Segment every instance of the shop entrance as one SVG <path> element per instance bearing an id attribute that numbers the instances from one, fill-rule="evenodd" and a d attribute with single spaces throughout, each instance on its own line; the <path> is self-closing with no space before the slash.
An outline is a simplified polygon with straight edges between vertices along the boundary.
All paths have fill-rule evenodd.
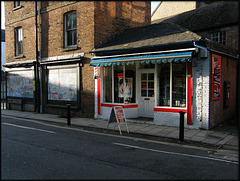
<path id="1" fill-rule="evenodd" d="M 153 109 L 155 104 L 154 89 L 154 74 L 155 70 L 153 69 L 140 69 L 139 72 L 139 116 L 142 117 L 146 117 L 153 118 Z"/>

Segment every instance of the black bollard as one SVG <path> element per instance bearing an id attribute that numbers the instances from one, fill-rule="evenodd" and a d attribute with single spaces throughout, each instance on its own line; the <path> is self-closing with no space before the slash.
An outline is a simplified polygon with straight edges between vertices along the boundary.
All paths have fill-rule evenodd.
<path id="1" fill-rule="evenodd" d="M 71 109 L 71 104 L 67 104 L 67 124 L 70 125 L 71 125 L 71 117 L 70 113 Z"/>
<path id="2" fill-rule="evenodd" d="M 179 111 L 180 115 L 180 119 L 179 132 L 179 138 L 180 142 L 183 142 L 184 140 L 184 116 L 185 112 L 183 111 Z"/>

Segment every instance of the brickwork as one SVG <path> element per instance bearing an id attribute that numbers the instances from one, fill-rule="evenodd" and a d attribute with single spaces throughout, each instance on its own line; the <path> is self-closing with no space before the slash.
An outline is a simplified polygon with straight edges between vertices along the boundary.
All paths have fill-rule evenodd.
<path id="1" fill-rule="evenodd" d="M 88 52 L 92 50 L 101 44 L 109 40 L 113 37 L 127 28 L 151 24 L 151 2 L 149 1 L 65 1 L 41 1 L 41 58 L 47 58 L 65 55 L 84 53 L 84 57 L 82 61 L 83 65 L 81 69 L 81 110 L 77 114 L 94 115 L 94 88 L 93 67 L 89 66 L 91 56 Z M 10 62 L 30 60 L 36 60 L 36 49 L 35 14 L 35 1 L 21 1 L 21 7 L 19 7 L 14 9 L 14 1 L 6 1 L 5 4 L 6 30 L 6 63 Z M 77 47 L 71 48 L 65 48 L 64 41 L 64 15 L 71 11 L 76 11 L 77 17 Z M 14 28 L 18 27 L 21 26 L 23 30 L 23 57 L 15 58 L 14 32 Z M 48 111 L 58 113 L 62 111 L 55 111 L 53 107 Z M 39 22 L 37 18 L 37 23 Z"/>
<path id="2" fill-rule="evenodd" d="M 239 46 L 238 44 L 239 40 L 239 30 L 237 25 L 232 25 L 234 26 L 230 26 L 222 28 L 214 29 L 206 31 L 202 31 L 196 32 L 200 35 L 206 38 L 211 39 L 211 33 L 213 32 L 226 31 L 226 46 L 231 47 L 229 48 L 233 48 L 237 50 L 238 50 Z"/>
<path id="3" fill-rule="evenodd" d="M 95 1 L 94 10 L 95 11 L 94 16 L 95 17 L 94 26 L 95 32 L 94 37 L 95 47 L 97 47 L 123 31 L 128 28 L 146 25 L 151 23 L 151 14 L 150 10 L 151 8 L 150 1 L 143 2 L 141 1 Z"/>
<path id="4" fill-rule="evenodd" d="M 201 59 L 199 60 L 196 56 L 193 60 L 192 68 L 193 72 L 193 125 L 198 124 L 199 129 L 200 128 L 207 129 L 209 128 L 209 103 L 210 95 L 209 89 L 210 83 L 209 76 L 210 72 L 209 67 L 209 58 L 205 59 Z M 210 56 L 208 53 L 208 57 Z"/>
<path id="5" fill-rule="evenodd" d="M 223 122 L 231 120 L 235 118 L 236 114 L 236 107 L 237 101 L 235 95 L 237 95 L 236 89 L 237 71 L 237 60 L 232 58 L 220 55 L 222 57 L 221 68 L 221 99 L 219 100 L 210 101 L 210 119 L 209 124 L 210 122 L 210 128 L 211 128 Z M 224 81 L 229 81 L 231 86 L 230 91 L 230 107 L 228 107 L 224 108 Z"/>

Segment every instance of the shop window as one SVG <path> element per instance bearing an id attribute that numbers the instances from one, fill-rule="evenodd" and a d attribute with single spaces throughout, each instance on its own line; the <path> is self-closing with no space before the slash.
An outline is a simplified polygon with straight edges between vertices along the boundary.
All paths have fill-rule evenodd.
<path id="1" fill-rule="evenodd" d="M 23 70 L 19 71 L 7 72 L 7 96 L 10 97 L 30 98 L 33 98 L 33 82 L 34 74 L 33 70 Z"/>
<path id="2" fill-rule="evenodd" d="M 68 47 L 76 46 L 77 44 L 77 20 L 76 11 L 72 11 L 72 12 L 65 14 L 65 45 L 66 49 Z"/>
<path id="3" fill-rule="evenodd" d="M 157 93 L 157 106 L 174 107 L 186 107 L 186 63 L 179 64 L 179 63 L 171 63 L 169 64 L 160 64 L 157 69 L 158 71 L 158 80 L 157 85 L 158 83 L 159 90 Z"/>
<path id="4" fill-rule="evenodd" d="M 21 56 L 23 54 L 23 50 L 22 35 L 22 29 L 23 28 L 19 27 L 15 29 L 15 55 L 17 56 Z"/>
<path id="5" fill-rule="evenodd" d="M 123 103 L 124 99 L 124 91 L 123 87 L 124 83 L 123 70 L 123 66 L 115 66 L 114 69 L 114 103 Z"/>
<path id="6" fill-rule="evenodd" d="M 125 66 L 121 66 L 103 67 L 103 101 L 107 103 L 136 103 L 135 92 L 136 70 L 136 69 L 135 65 L 127 65 Z"/>
<path id="7" fill-rule="evenodd" d="M 135 87 L 136 73 L 136 69 L 135 65 L 126 65 L 125 68 L 125 103 L 134 103 L 136 102 L 135 97 L 136 97 L 135 94 Z"/>
<path id="8" fill-rule="evenodd" d="M 112 103 L 112 67 L 103 67 L 103 101 L 106 102 Z"/>
<path id="9" fill-rule="evenodd" d="M 186 107 L 186 64 L 172 64 L 172 107 Z"/>
<path id="10" fill-rule="evenodd" d="M 170 106 L 170 68 L 169 64 L 161 64 L 161 66 L 158 66 L 158 71 L 159 87 L 159 104 L 157 105 L 162 106 Z"/>
<path id="11" fill-rule="evenodd" d="M 77 77 L 78 73 L 77 68 L 67 68 L 57 69 L 53 68 L 48 70 L 48 86 L 47 84 L 48 90 L 48 101 L 52 102 L 57 101 L 68 101 L 77 102 L 78 94 L 78 81 Z"/>
<path id="12" fill-rule="evenodd" d="M 226 31 L 219 31 L 221 32 L 217 32 L 211 33 L 211 40 L 214 41 L 221 43 L 225 45 L 226 45 Z"/>

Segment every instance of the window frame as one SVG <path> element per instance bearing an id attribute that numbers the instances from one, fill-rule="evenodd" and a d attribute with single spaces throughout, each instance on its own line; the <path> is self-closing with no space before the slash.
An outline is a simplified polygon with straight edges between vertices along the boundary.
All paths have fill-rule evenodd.
<path id="1" fill-rule="evenodd" d="M 227 44 L 227 32 L 225 31 L 220 31 L 216 32 L 212 32 L 211 35 L 211 40 L 225 45 Z"/>
<path id="2" fill-rule="evenodd" d="M 122 103 L 118 102 L 115 102 L 115 92 L 114 75 L 115 77 L 114 71 L 114 67 L 116 66 L 111 65 L 112 70 L 111 73 L 112 83 L 111 81 L 112 85 L 112 91 L 111 89 L 112 95 L 112 102 L 107 102 L 103 100 L 105 100 L 104 95 L 105 97 L 104 92 L 103 87 L 104 89 L 103 73 L 101 75 L 101 80 L 102 80 L 101 84 L 103 85 L 102 88 L 101 93 L 102 91 L 102 96 L 101 101 L 102 99 L 102 104 L 109 104 L 124 105 L 128 105 L 132 104 L 133 105 L 137 104 L 137 101 L 136 96 L 137 98 L 136 91 L 136 81 L 137 68 L 135 65 L 135 81 L 133 78 L 132 81 L 132 86 L 135 87 L 134 90 L 135 88 L 135 94 L 133 91 L 132 96 L 136 97 L 134 98 L 135 102 L 126 102 L 127 100 L 125 93 L 124 92 L 123 101 Z M 127 65 L 122 65 L 118 67 L 122 67 L 123 77 L 122 76 L 123 81 L 123 85 L 125 85 L 125 81 L 127 77 L 126 78 L 125 72 L 126 74 L 126 68 L 125 66 Z M 101 67 L 101 72 L 103 72 L 103 69 L 105 67 Z M 125 91 L 125 86 L 124 89 Z"/>
<path id="3" fill-rule="evenodd" d="M 15 56 L 22 56 L 23 54 L 23 31 L 22 27 L 18 27 L 14 29 L 15 39 Z M 19 44 L 21 47 L 21 51 L 19 54 Z M 21 30 L 21 34 L 20 36 L 19 30 Z M 19 36 L 21 40 L 19 42 Z"/>
<path id="4" fill-rule="evenodd" d="M 188 98 L 187 93 L 188 88 L 187 79 L 187 63 L 185 63 L 185 82 L 186 88 L 185 86 L 185 91 L 186 99 L 185 97 L 186 103 L 184 107 L 178 106 L 173 106 L 173 94 L 172 96 L 173 92 L 172 93 L 173 85 L 173 68 L 172 64 L 174 63 L 170 63 L 170 80 L 169 84 L 170 90 L 170 94 L 169 98 L 170 104 L 169 106 L 160 106 L 158 103 L 159 99 L 159 95 L 156 95 L 155 100 L 158 100 L 156 101 L 155 102 L 155 107 L 158 108 L 175 109 L 187 109 Z M 159 88 L 159 84 L 156 88 L 157 91 Z M 156 81 L 159 81 L 159 79 L 158 77 Z M 158 66 L 156 66 L 156 69 L 158 69 Z M 157 70 L 156 71 L 157 73 Z"/>
<path id="5" fill-rule="evenodd" d="M 75 11 L 71 11 L 64 14 L 64 47 L 67 48 L 76 47 L 77 45 L 77 11 L 73 10 Z M 71 29 L 67 29 L 67 16 L 70 14 L 75 14 L 76 16 L 76 26 L 74 29 L 73 26 L 72 24 L 73 24 L 71 21 Z M 76 31 L 76 44 L 68 45 L 68 32 L 70 32 L 71 30 L 72 32 Z M 74 42 L 74 35 L 72 35 L 72 42 Z"/>
<path id="6" fill-rule="evenodd" d="M 14 8 L 22 7 L 21 6 L 21 1 L 14 1 Z"/>

